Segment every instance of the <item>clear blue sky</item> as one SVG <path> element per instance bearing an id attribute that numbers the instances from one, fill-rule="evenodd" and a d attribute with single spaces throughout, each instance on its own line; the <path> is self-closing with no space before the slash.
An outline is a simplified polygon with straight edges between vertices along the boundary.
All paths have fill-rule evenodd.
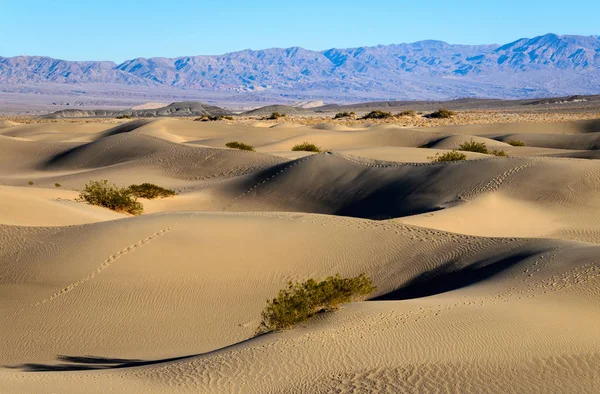
<path id="1" fill-rule="evenodd" d="M 318 50 L 334 47 L 350 47 L 409 42 L 427 39 L 434 39 L 463 44 L 506 43 L 522 37 L 531 37 L 546 33 L 592 35 L 600 35 L 600 0 L 582 0 L 567 2 L 552 0 L 518 0 L 491 1 L 481 0 L 443 1 L 435 0 L 406 2 L 389 0 L 369 1 L 306 0 L 302 1 L 238 0 L 221 1 L 185 0 L 166 1 L 66 0 L 0 0 L 0 56 L 45 55 L 68 60 L 112 60 L 117 62 L 136 57 L 199 55 L 221 54 L 235 50 L 298 46 Z"/>

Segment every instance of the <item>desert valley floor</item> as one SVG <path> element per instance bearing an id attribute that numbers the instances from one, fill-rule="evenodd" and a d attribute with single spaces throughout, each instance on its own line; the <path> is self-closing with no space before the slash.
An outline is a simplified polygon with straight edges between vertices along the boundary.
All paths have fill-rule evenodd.
<path id="1" fill-rule="evenodd" d="M 169 119 L 134 120 L 120 124 L 63 122 L 23 124 L 0 120 L 0 393 L 358 393 L 600 393 L 600 120 L 535 124 L 531 123 L 414 128 L 383 124 L 351 127 L 336 125 L 249 125 Z M 370 301 L 350 304 L 289 330 L 253 337 L 266 301 L 289 281 L 365 272 L 379 288 Z M 105 179 L 120 186 L 149 182 L 178 191 L 176 197 L 143 201 L 145 214 L 133 217 L 74 200 L 87 182 Z M 431 157 L 471 139 L 508 152 L 508 158 L 468 152 L 466 162 L 432 163 Z M 306 140 L 322 147 L 323 153 L 291 152 L 291 147 Z M 256 153 L 227 149 L 224 143 L 237 140 L 254 145 Z M 524 147 L 509 146 L 508 140 L 524 141 Z"/>

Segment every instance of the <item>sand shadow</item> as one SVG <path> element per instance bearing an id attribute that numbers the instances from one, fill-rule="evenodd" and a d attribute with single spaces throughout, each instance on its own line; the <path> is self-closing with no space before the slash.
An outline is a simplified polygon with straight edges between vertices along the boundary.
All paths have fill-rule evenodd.
<path id="1" fill-rule="evenodd" d="M 372 299 L 373 301 L 394 300 L 405 300 L 425 297 L 439 294 L 466 287 L 481 282 L 485 281 L 498 274 L 510 268 L 535 254 L 528 251 L 528 253 L 521 253 L 497 260 L 488 260 L 465 266 L 459 266 L 452 261 L 434 269 L 423 273 L 414 278 L 399 288 L 391 292 Z"/>
<path id="2" fill-rule="evenodd" d="M 153 360 L 130 359 L 101 357 L 93 356 L 70 356 L 60 355 L 56 358 L 63 363 L 55 364 L 29 363 L 12 366 L 6 366 L 6 368 L 17 369 L 27 372 L 49 372 L 72 371 L 81 371 L 125 368 L 143 366 L 179 360 L 195 356 L 195 355 L 184 356 L 167 359 Z"/>

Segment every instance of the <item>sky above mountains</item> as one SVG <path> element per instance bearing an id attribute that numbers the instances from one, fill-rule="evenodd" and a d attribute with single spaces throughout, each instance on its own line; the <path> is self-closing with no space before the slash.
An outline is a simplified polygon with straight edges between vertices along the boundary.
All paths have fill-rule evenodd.
<path id="1" fill-rule="evenodd" d="M 254 49 L 297 46 L 317 50 L 419 41 L 426 39 L 436 39 L 459 44 L 485 44 L 510 42 L 522 37 L 532 37 L 546 33 L 593 35 L 599 34 L 597 16 L 600 12 L 600 2 L 581 0 L 574 7 L 559 7 L 546 0 L 487 2 L 467 0 L 456 3 L 434 0 L 425 3 L 383 0 L 373 3 L 352 0 L 287 2 L 264 0 L 194 1 L 182 0 L 175 2 L 148 0 L 142 3 L 107 0 L 100 2 L 23 0 L 2 2 L 2 22 L 0 26 L 0 56 L 43 55 L 69 60 L 110 60 L 119 62 L 136 57 L 175 57 L 185 55 L 215 55 L 249 48 Z"/>

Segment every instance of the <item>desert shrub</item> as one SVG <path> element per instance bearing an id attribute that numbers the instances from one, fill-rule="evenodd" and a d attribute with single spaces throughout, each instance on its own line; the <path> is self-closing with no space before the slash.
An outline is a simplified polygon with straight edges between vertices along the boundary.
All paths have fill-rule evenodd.
<path id="1" fill-rule="evenodd" d="M 386 119 L 391 118 L 394 116 L 389 112 L 384 112 L 379 110 L 375 110 L 370 112 L 361 118 L 362 119 Z"/>
<path id="2" fill-rule="evenodd" d="M 460 144 L 458 150 L 463 151 L 467 151 L 487 154 L 489 153 L 486 145 L 485 142 L 477 142 L 472 139 L 470 141 Z"/>
<path id="3" fill-rule="evenodd" d="M 62 185 L 59 183 L 55 183 L 55 187 L 58 188 L 60 188 Z"/>
<path id="4" fill-rule="evenodd" d="M 313 279 L 309 279 L 303 282 L 289 282 L 287 288 L 279 291 L 278 296 L 271 300 L 267 300 L 266 308 L 262 313 L 262 321 L 259 327 L 259 332 L 264 332 L 287 329 L 298 323 L 302 322 L 319 313 L 336 310 L 341 304 L 363 299 L 377 289 L 370 278 L 363 274 L 353 278 L 341 278 L 339 274 L 334 277 L 329 277 L 322 281 L 318 282 Z"/>
<path id="5" fill-rule="evenodd" d="M 440 110 L 434 112 L 427 115 L 425 116 L 428 118 L 443 119 L 452 118 L 455 114 L 455 112 L 442 108 L 438 109 Z"/>
<path id="6" fill-rule="evenodd" d="M 276 120 L 280 118 L 285 118 L 287 115 L 284 113 L 272 112 L 269 116 L 264 119 L 269 120 Z"/>
<path id="7" fill-rule="evenodd" d="M 133 196 L 129 188 L 120 188 L 113 184 L 109 184 L 106 179 L 101 181 L 92 181 L 85 185 L 84 189 L 80 194 L 77 201 L 85 201 L 90 204 L 105 207 L 118 212 L 126 212 L 137 216 L 143 212 L 143 205 L 137 201 L 137 197 Z"/>
<path id="8" fill-rule="evenodd" d="M 522 147 L 526 145 L 525 144 L 523 141 L 517 140 L 509 140 L 507 143 L 512 146 L 518 147 Z"/>
<path id="9" fill-rule="evenodd" d="M 337 113 L 334 117 L 334 119 L 350 118 L 355 116 L 356 115 L 355 112 L 339 112 L 341 113 Z"/>
<path id="10" fill-rule="evenodd" d="M 319 152 L 321 151 L 320 147 L 319 147 L 314 144 L 308 142 L 304 142 L 296 145 L 290 150 L 295 151 L 300 151 L 315 152 Z"/>
<path id="11" fill-rule="evenodd" d="M 400 112 L 395 116 L 400 117 L 412 117 L 416 116 L 416 114 L 414 110 L 406 110 Z"/>
<path id="12" fill-rule="evenodd" d="M 29 181 L 28 183 L 30 186 L 35 184 L 34 183 L 33 181 Z"/>
<path id="13" fill-rule="evenodd" d="M 463 153 L 459 152 L 455 150 L 452 150 L 452 151 L 441 154 L 441 156 L 438 152 L 434 157 L 430 157 L 429 159 L 432 159 L 433 162 L 448 162 L 466 160 L 467 156 Z"/>
<path id="14" fill-rule="evenodd" d="M 120 115 L 115 118 L 117 119 L 130 119 L 133 117 L 130 115 L 124 114 L 126 115 Z"/>
<path id="15" fill-rule="evenodd" d="M 152 199 L 159 198 L 163 198 L 173 196 L 176 194 L 174 190 L 168 189 L 149 183 L 144 183 L 140 185 L 133 184 L 129 186 L 128 191 L 134 196 L 140 198 Z"/>
<path id="16" fill-rule="evenodd" d="M 230 142 L 226 143 L 226 147 L 234 149 L 236 149 L 248 151 L 254 151 L 254 147 L 251 145 L 246 144 L 241 142 L 235 141 Z"/>
<path id="17" fill-rule="evenodd" d="M 200 121 L 205 122 L 212 121 L 229 120 L 233 120 L 233 117 L 229 116 L 218 115 L 214 116 L 210 115 L 204 115 L 200 117 L 193 120 L 196 121 Z"/>
<path id="18" fill-rule="evenodd" d="M 503 157 L 507 157 L 508 156 L 506 152 L 503 150 L 493 150 L 489 152 L 489 153 L 495 156 Z"/>

